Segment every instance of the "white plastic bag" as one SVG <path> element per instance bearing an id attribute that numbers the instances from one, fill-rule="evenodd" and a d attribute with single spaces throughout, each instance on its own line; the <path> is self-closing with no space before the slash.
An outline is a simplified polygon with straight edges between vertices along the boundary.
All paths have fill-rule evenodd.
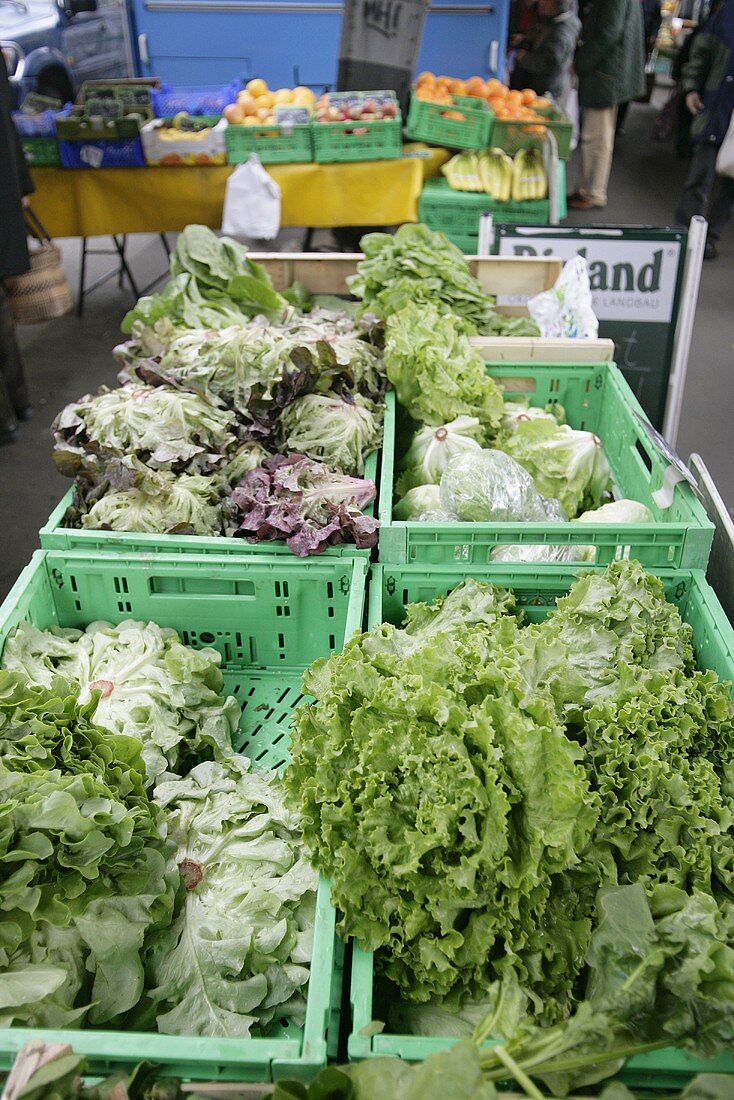
<path id="1" fill-rule="evenodd" d="M 571 152 L 578 147 L 580 132 L 580 116 L 578 94 L 578 85 L 575 77 L 569 80 L 564 91 L 557 101 L 562 114 L 570 120 L 573 126 L 570 147 Z"/>
<path id="2" fill-rule="evenodd" d="M 280 230 L 281 198 L 280 188 L 272 177 L 265 170 L 256 154 L 251 154 L 246 163 L 236 168 L 227 181 L 222 222 L 222 232 L 227 236 L 273 239 Z"/>
<path id="3" fill-rule="evenodd" d="M 539 327 L 541 336 L 548 338 L 598 338 L 598 321 L 593 311 L 587 260 L 578 255 L 565 263 L 562 271 L 553 288 L 537 295 L 528 302 L 529 314 Z"/>
<path id="4" fill-rule="evenodd" d="M 718 154 L 716 162 L 716 171 L 718 175 L 734 178 L 734 113 L 733 111 L 730 121 L 727 132 Z"/>

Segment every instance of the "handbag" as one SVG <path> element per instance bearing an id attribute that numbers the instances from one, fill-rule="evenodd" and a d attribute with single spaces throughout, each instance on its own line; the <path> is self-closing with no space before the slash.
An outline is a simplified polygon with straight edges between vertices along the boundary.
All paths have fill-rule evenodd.
<path id="1" fill-rule="evenodd" d="M 716 171 L 718 175 L 734 178 L 734 111 L 733 111 L 725 137 L 719 150 L 716 162 Z"/>
<path id="2" fill-rule="evenodd" d="M 39 246 L 29 250 L 30 270 L 22 274 L 6 278 L 4 283 L 9 299 L 11 313 L 16 323 L 40 323 L 69 313 L 73 308 L 73 296 L 62 265 L 60 250 L 52 241 L 47 231 L 40 220 L 30 207 L 25 207 L 24 217 L 28 234 Z"/>

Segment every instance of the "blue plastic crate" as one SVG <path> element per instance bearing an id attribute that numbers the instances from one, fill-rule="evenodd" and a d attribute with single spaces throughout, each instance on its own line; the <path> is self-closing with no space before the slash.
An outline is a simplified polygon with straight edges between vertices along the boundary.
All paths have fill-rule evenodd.
<path id="1" fill-rule="evenodd" d="M 19 111 L 13 112 L 13 120 L 17 131 L 22 138 L 45 138 L 56 139 L 56 118 L 66 118 L 72 113 L 72 104 L 67 104 L 58 111 L 50 110 L 43 111 L 39 114 L 29 115 Z"/>
<path id="2" fill-rule="evenodd" d="M 146 163 L 140 137 L 124 139 L 98 139 L 73 141 L 59 140 L 60 161 L 63 167 L 75 169 L 129 167 L 145 167 Z"/>
<path id="3" fill-rule="evenodd" d="M 214 115 L 221 115 L 225 107 L 235 101 L 242 84 L 237 80 L 233 80 L 230 84 L 223 86 L 173 86 L 164 82 L 160 88 L 152 90 L 152 105 L 156 117 L 172 117 L 182 112 L 193 116 Z"/>

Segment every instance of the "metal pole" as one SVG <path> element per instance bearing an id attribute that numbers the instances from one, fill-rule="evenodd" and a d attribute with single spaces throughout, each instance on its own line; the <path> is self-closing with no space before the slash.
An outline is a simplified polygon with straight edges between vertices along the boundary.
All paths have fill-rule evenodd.
<path id="1" fill-rule="evenodd" d="M 494 242 L 493 215 L 489 213 L 480 214 L 479 229 L 477 251 L 477 255 L 482 256 L 490 256 Z"/>
<path id="2" fill-rule="evenodd" d="M 701 216 L 694 216 L 689 225 L 687 245 L 680 299 L 681 303 L 677 320 L 669 378 L 666 406 L 662 433 L 671 446 L 675 447 L 677 439 L 697 302 L 707 233 L 707 220 Z"/>

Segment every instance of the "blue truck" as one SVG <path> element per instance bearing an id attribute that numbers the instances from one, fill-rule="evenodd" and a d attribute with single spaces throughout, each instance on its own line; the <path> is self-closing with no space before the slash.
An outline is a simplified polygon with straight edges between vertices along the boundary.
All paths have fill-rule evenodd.
<path id="1" fill-rule="evenodd" d="M 83 81 L 131 75 L 156 76 L 175 85 L 223 85 L 235 78 L 263 77 L 272 88 L 305 84 L 317 89 L 335 87 L 343 5 L 336 0 L 0 0 L 0 44 L 9 73 L 16 107 L 29 90 L 69 101 Z M 429 3 L 417 68 L 459 75 L 501 76 L 507 32 L 509 0 L 464 0 L 460 2 L 438 1 Z M 400 0 L 362 0 L 387 10 Z"/>

